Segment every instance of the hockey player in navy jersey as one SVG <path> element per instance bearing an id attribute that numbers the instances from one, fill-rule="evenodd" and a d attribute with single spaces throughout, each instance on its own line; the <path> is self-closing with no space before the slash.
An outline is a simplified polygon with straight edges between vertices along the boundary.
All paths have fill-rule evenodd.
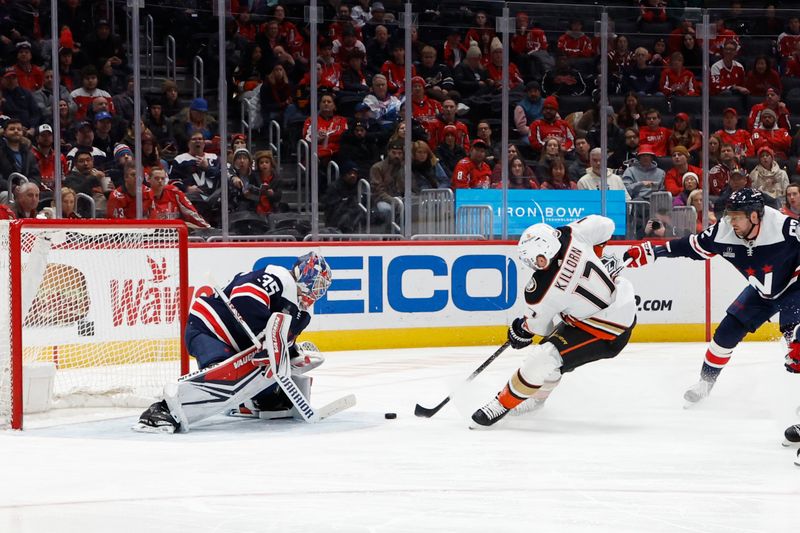
<path id="1" fill-rule="evenodd" d="M 653 246 L 648 242 L 633 246 L 626 251 L 625 257 L 631 260 L 629 267 L 643 266 L 659 258 L 680 257 L 703 260 L 720 255 L 735 267 L 747 280 L 749 284 L 728 308 L 725 316 L 720 323 L 706 352 L 698 383 L 685 392 L 684 397 L 690 406 L 708 396 L 722 370 L 729 360 L 734 349 L 747 333 L 755 331 L 772 316 L 779 312 L 779 327 L 790 347 L 784 363 L 789 372 L 800 372 L 800 339 L 797 326 L 800 321 L 800 285 L 797 281 L 800 274 L 800 242 L 798 238 L 798 222 L 765 205 L 763 194 L 748 187 L 732 193 L 726 204 L 725 216 L 700 234 L 671 241 L 662 246 Z"/>
<path id="2" fill-rule="evenodd" d="M 473 428 L 492 426 L 508 414 L 517 414 L 540 408 L 551 392 L 560 382 L 562 374 L 594 361 L 615 357 L 627 345 L 636 321 L 635 293 L 630 282 L 615 275 L 619 270 L 599 258 L 595 247 L 603 244 L 611 238 L 614 228 L 613 220 L 597 215 L 591 215 L 557 229 L 543 223 L 535 224 L 524 231 L 518 245 L 519 258 L 534 271 L 524 293 L 527 309 L 525 315 L 514 320 L 508 331 L 509 345 L 516 349 L 526 349 L 532 344 L 534 333 L 543 337 L 540 343 L 529 349 L 529 356 L 495 398 L 472 415 Z"/>
<path id="3" fill-rule="evenodd" d="M 289 357 L 292 378 L 306 396 L 310 391 L 310 378 L 301 375 L 322 363 L 322 357 L 312 344 L 304 343 L 298 348 L 293 341 L 309 325 L 311 316 L 307 310 L 327 291 L 332 279 L 331 271 L 325 259 L 314 251 L 298 259 L 291 270 L 272 265 L 250 272 L 238 274 L 222 291 L 252 332 L 264 332 L 257 347 L 226 303 L 217 295 L 196 297 L 191 306 L 184 337 L 187 351 L 197 360 L 199 371 L 165 387 L 165 399 L 154 404 L 142 414 L 134 430 L 146 432 L 162 432 L 187 431 L 190 425 L 208 417 L 238 406 L 244 411 L 265 410 L 269 411 L 286 409 L 292 405 L 276 383 L 269 361 Z"/>

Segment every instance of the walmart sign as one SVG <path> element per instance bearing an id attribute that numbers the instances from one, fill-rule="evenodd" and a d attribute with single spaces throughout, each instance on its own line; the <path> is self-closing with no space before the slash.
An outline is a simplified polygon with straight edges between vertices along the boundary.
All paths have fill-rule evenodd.
<path id="1" fill-rule="evenodd" d="M 555 227 L 562 226 L 591 214 L 601 214 L 600 191 L 554 190 L 509 190 L 506 215 L 508 219 L 508 235 L 519 235 L 529 226 L 536 223 L 544 222 Z M 456 194 L 456 210 L 462 206 L 488 205 L 492 208 L 494 235 L 502 234 L 502 191 L 494 189 L 457 189 Z M 626 227 L 625 191 L 607 191 L 606 215 L 615 222 L 614 235 L 624 236 Z"/>

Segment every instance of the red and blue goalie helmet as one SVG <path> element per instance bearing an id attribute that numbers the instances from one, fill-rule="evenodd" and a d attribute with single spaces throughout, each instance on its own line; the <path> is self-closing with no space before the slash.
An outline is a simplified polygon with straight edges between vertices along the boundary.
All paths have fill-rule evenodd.
<path id="1" fill-rule="evenodd" d="M 332 281 L 332 275 L 330 267 L 324 257 L 313 251 L 298 258 L 292 269 L 292 274 L 296 281 L 299 290 L 298 293 L 299 304 L 302 309 L 308 309 L 320 298 L 325 294 Z"/>

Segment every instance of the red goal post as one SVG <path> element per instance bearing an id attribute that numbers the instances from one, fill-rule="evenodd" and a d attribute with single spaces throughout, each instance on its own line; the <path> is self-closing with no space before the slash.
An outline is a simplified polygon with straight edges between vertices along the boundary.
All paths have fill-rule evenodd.
<path id="1" fill-rule="evenodd" d="M 26 395 L 25 384 L 37 368 L 53 374 L 46 404 L 37 408 L 94 406 L 137 407 L 157 399 L 165 383 L 188 372 L 188 356 L 182 338 L 189 305 L 187 231 L 184 223 L 177 221 L 58 220 L 24 219 L 0 222 L 0 306 L 8 309 L 0 317 L 0 427 L 22 428 Z"/>

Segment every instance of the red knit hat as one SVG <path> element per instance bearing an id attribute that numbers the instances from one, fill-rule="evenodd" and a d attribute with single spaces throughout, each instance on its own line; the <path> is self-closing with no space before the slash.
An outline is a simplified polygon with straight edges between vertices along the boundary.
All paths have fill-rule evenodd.
<path id="1" fill-rule="evenodd" d="M 559 110 L 559 106 L 557 98 L 554 96 L 549 96 L 544 99 L 543 104 L 543 108 L 546 107 L 550 107 L 556 110 L 557 111 Z"/>

